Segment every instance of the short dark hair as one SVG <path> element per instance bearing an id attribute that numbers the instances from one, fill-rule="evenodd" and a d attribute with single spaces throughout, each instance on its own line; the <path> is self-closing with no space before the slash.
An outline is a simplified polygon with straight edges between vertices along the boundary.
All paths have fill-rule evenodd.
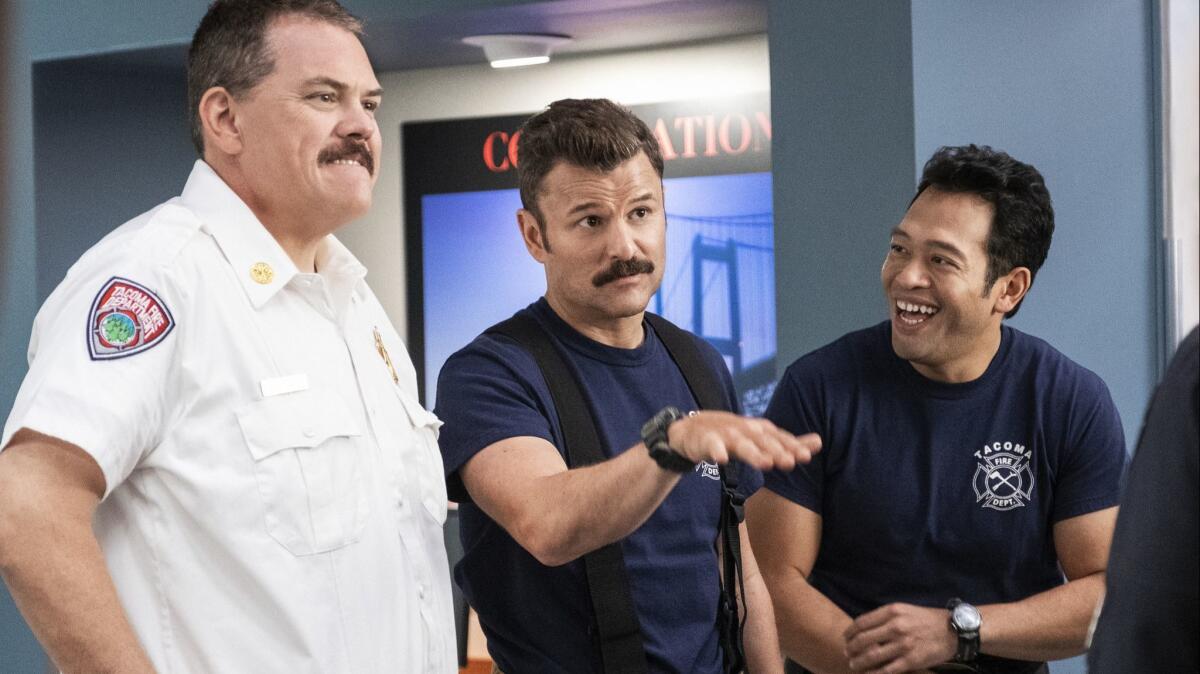
<path id="1" fill-rule="evenodd" d="M 212 87 L 223 87 L 234 97 L 240 96 L 255 86 L 273 71 L 275 64 L 266 42 L 267 30 L 274 19 L 287 15 L 296 15 L 330 23 L 361 37 L 363 33 L 362 22 L 347 11 L 335 0 L 217 0 L 209 6 L 195 33 L 188 53 L 187 66 L 188 101 L 192 140 L 197 152 L 203 157 L 204 143 L 198 107 L 203 94 Z"/>
<path id="2" fill-rule="evenodd" d="M 992 204 L 994 213 L 986 244 L 988 262 L 984 291 L 984 296 L 999 277 L 1017 267 L 1027 267 L 1030 271 L 1031 282 L 1047 256 L 1054 230 L 1054 213 L 1050 195 L 1040 172 L 1031 165 L 1018 161 L 1006 153 L 989 147 L 972 145 L 939 148 L 925 165 L 913 202 L 929 186 L 945 192 L 975 194 Z M 1019 302 L 1005 317 L 1013 317 L 1021 306 Z"/>
<path id="3" fill-rule="evenodd" d="M 534 214 L 545 238 L 545 223 L 536 201 L 544 177 L 561 161 L 586 169 L 607 173 L 644 151 L 661 180 L 663 173 L 663 159 L 657 139 L 647 125 L 627 108 L 608 99 L 563 99 L 551 103 L 546 109 L 530 118 L 522 125 L 518 142 L 518 169 L 519 189 L 523 207 Z"/>

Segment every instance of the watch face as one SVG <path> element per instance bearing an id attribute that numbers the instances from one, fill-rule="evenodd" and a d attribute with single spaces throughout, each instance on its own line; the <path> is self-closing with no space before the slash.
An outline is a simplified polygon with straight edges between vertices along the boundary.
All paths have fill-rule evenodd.
<path id="1" fill-rule="evenodd" d="M 952 622 L 959 630 L 969 632 L 980 629 L 981 619 L 979 612 L 974 606 L 964 603 L 960 603 L 952 610 Z"/>

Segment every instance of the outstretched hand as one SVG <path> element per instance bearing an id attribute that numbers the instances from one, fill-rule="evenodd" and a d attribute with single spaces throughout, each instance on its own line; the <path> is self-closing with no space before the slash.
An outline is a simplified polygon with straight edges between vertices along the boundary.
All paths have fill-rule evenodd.
<path id="1" fill-rule="evenodd" d="M 734 458 L 759 470 L 791 470 L 798 464 L 807 464 L 821 448 L 821 439 L 814 433 L 796 436 L 779 428 L 768 420 L 741 416 L 722 411 L 701 411 L 672 423 L 668 430 L 668 443 L 673 450 L 695 462 L 706 461 L 724 465 Z"/>

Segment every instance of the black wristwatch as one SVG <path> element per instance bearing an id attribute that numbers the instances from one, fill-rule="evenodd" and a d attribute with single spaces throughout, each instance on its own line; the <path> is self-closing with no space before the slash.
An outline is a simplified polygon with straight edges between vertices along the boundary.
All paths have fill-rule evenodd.
<path id="1" fill-rule="evenodd" d="M 670 424 L 688 415 L 673 406 L 666 406 L 642 425 L 641 432 L 641 437 L 649 452 L 650 456 L 661 468 L 679 473 L 685 473 L 693 470 L 695 464 L 671 448 L 668 442 L 668 429 Z"/>
<path id="2" fill-rule="evenodd" d="M 958 641 L 957 650 L 953 660 L 957 663 L 970 663 L 975 661 L 980 649 L 980 638 L 981 616 L 976 607 L 957 598 L 948 601 L 947 608 L 950 612 L 949 624 L 951 629 L 956 633 Z"/>

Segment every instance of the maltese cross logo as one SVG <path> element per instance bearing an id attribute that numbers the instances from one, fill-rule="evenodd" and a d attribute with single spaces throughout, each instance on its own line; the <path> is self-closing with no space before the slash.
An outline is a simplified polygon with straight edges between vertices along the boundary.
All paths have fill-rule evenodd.
<path id="1" fill-rule="evenodd" d="M 1034 482 L 1034 477 L 1026 455 L 1001 451 L 980 457 L 973 479 L 973 485 L 977 502 L 984 508 L 990 508 L 1000 511 L 1008 511 L 1025 505 L 1031 498 Z"/>

